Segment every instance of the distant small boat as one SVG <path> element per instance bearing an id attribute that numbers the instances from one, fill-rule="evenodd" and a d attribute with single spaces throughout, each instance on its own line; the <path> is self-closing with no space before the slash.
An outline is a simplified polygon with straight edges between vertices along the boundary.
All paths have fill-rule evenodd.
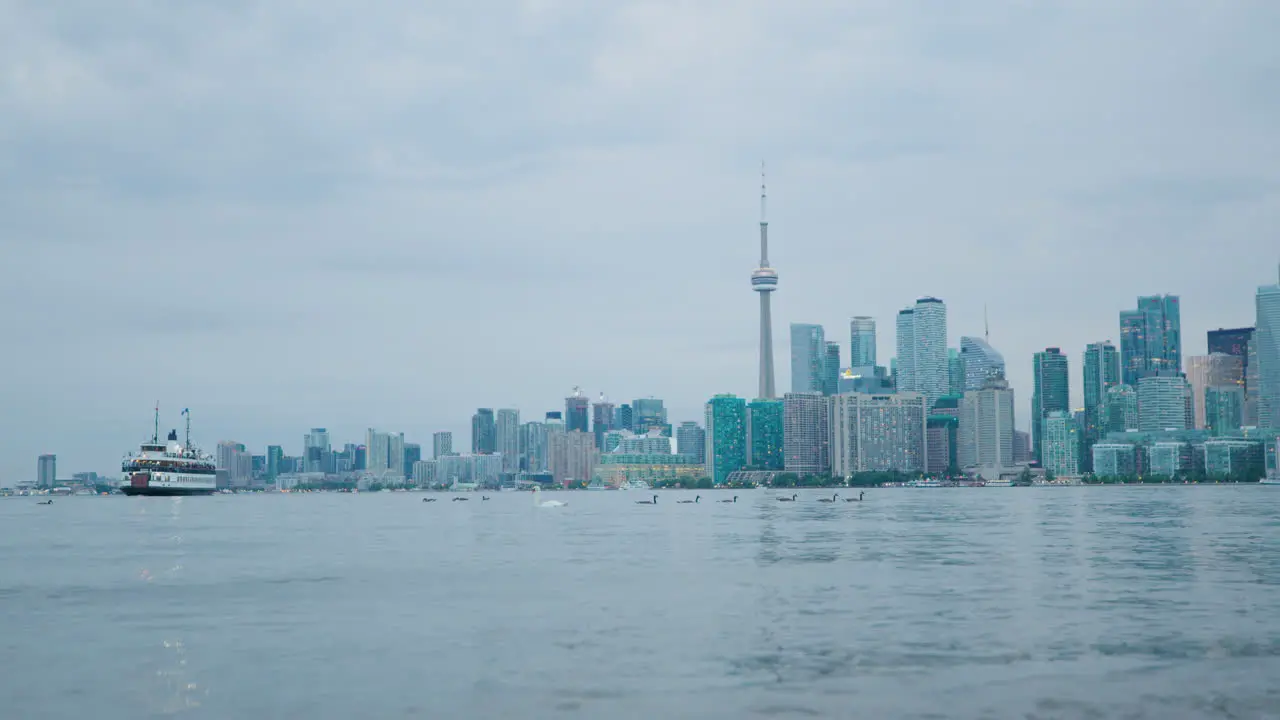
<path id="1" fill-rule="evenodd" d="M 1259 484 L 1266 485 L 1280 485 L 1280 475 L 1273 475 L 1262 478 L 1259 482 Z"/>

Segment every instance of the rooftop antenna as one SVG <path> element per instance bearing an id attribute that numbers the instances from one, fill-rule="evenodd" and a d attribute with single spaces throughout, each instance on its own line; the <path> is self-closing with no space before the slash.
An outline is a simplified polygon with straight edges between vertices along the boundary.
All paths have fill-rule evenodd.
<path id="1" fill-rule="evenodd" d="M 767 208 L 766 180 L 765 171 L 765 161 L 762 160 L 761 167 L 761 214 L 760 218 L 761 234 L 761 258 L 760 267 L 768 267 L 767 246 L 767 227 L 768 223 L 766 214 Z"/>

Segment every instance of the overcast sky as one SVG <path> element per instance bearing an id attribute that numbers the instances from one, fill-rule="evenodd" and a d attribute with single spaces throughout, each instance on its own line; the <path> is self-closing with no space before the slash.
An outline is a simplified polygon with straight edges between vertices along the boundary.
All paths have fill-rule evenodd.
<path id="1" fill-rule="evenodd" d="M 992 343 L 1006 355 L 1023 428 L 1029 415 L 1032 352 L 1053 344 L 1069 354 L 1075 404 L 1085 343 L 1118 336 L 1116 315 L 1140 294 L 1180 293 L 1186 355 L 1204 353 L 1206 328 L 1253 324 L 1255 285 L 1274 281 L 1280 248 L 1280 2 L 1252 2 L 934 2 L 890 0 L 648 2 L 579 0 L 339 3 L 335 2 L 0 0 L 0 483 L 35 478 L 37 453 L 57 452 L 60 477 L 82 470 L 118 471 L 118 459 L 148 434 L 157 399 L 167 428 L 190 406 L 196 439 L 208 449 L 224 438 L 296 453 L 309 426 L 328 426 L 336 443 L 362 441 L 367 426 L 399 431 L 429 446 L 431 431 L 450 428 L 464 447 L 475 407 L 519 407 L 527 420 L 559 408 L 574 385 L 622 401 L 650 395 L 666 398 L 673 422 L 698 418 L 712 393 L 755 394 L 758 307 L 748 279 L 758 257 L 759 164 L 768 160 L 771 258 L 781 277 L 774 308 L 778 388 L 788 387 L 788 322 L 822 322 L 847 359 L 849 316 L 876 317 L 883 365 L 893 353 L 895 312 L 925 294 L 948 303 L 950 341 L 982 331 L 983 304 L 989 305 Z"/>

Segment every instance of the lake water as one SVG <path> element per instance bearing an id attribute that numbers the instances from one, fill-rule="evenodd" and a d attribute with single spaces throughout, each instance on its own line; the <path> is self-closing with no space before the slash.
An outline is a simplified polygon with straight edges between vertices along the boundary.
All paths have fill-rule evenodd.
<path id="1" fill-rule="evenodd" d="M 496 493 L 491 500 L 421 502 L 421 494 L 223 496 L 199 498 L 64 498 L 42 507 L 32 498 L 0 498 L 0 716 L 7 718 L 922 718 L 1280 718 L 1280 487 L 1141 487 L 1137 488 L 906 489 L 870 491 L 863 503 L 818 504 L 819 491 L 801 491 L 798 503 L 778 503 L 773 491 L 742 491 L 738 503 L 716 503 L 731 493 L 703 491 L 698 504 L 676 504 L 695 493 L 663 492 L 656 507 L 634 505 L 648 493 L 560 493 L 564 509 L 534 508 L 530 493 Z"/>

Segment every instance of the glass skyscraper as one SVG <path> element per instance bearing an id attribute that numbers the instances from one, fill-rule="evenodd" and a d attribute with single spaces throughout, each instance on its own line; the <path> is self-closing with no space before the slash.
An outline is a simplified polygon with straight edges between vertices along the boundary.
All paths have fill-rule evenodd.
<path id="1" fill-rule="evenodd" d="M 1048 413 L 1044 419 L 1043 465 L 1047 472 L 1060 477 L 1073 477 L 1079 475 L 1079 460 L 1081 452 L 1080 441 L 1080 432 L 1075 420 L 1069 413 L 1057 410 Z"/>
<path id="2" fill-rule="evenodd" d="M 472 423 L 472 454 L 493 454 L 496 449 L 496 435 L 494 411 L 490 408 L 479 408 L 473 416 Z"/>
<path id="3" fill-rule="evenodd" d="M 790 326 L 790 348 L 791 392 L 823 392 L 824 384 L 824 371 L 826 346 L 823 327 L 815 324 L 793 323 Z"/>
<path id="4" fill-rule="evenodd" d="M 919 298 L 913 307 L 900 310 L 897 319 L 897 374 L 896 387 L 901 391 L 922 393 L 930 406 L 950 391 L 950 379 L 947 342 L 947 316 L 945 304 L 936 297 Z"/>
<path id="5" fill-rule="evenodd" d="M 1280 284 L 1258 286 L 1256 297 L 1256 326 L 1255 337 L 1258 393 L 1257 391 L 1257 426 L 1267 428 L 1280 428 Z"/>
<path id="6" fill-rule="evenodd" d="M 840 371 L 840 345 L 836 342 L 827 341 L 825 347 L 824 362 L 822 372 L 823 383 L 822 388 L 823 394 L 828 396 L 837 394 Z"/>
<path id="7" fill-rule="evenodd" d="M 983 388 L 988 377 L 994 374 L 1004 375 L 1006 371 L 1005 358 L 983 338 L 963 336 L 960 339 L 960 352 L 963 363 L 965 378 L 964 391 L 979 390 Z"/>
<path id="8" fill-rule="evenodd" d="M 1182 371 L 1182 352 L 1179 297 L 1174 295 L 1139 296 L 1136 310 L 1121 311 L 1120 316 L 1122 379 L 1125 384 L 1136 385 L 1141 377 L 1158 371 Z"/>
<path id="9" fill-rule="evenodd" d="M 782 470 L 784 466 L 783 448 L 784 444 L 784 402 L 779 400 L 756 399 L 747 405 L 747 452 L 746 465 L 755 470 Z"/>
<path id="10" fill-rule="evenodd" d="M 1033 457 L 1043 465 L 1044 461 L 1044 440 L 1045 436 L 1044 421 L 1050 412 L 1069 412 L 1069 382 L 1067 357 L 1056 347 L 1051 347 L 1034 355 L 1033 375 L 1034 385 L 1032 401 L 1032 447 Z"/>
<path id="11" fill-rule="evenodd" d="M 1083 367 L 1084 408 L 1085 412 L 1082 437 L 1081 460 L 1086 471 L 1092 468 L 1092 445 L 1097 442 L 1105 435 L 1107 420 L 1105 410 L 1108 390 L 1120 383 L 1119 353 L 1110 340 L 1088 344 L 1085 351 Z"/>
<path id="12" fill-rule="evenodd" d="M 712 397 L 705 405 L 705 426 L 706 448 L 705 456 L 706 472 L 715 484 L 723 484 L 730 473 L 743 469 L 746 463 L 746 404 L 744 400 L 729 393 Z"/>
<path id="13" fill-rule="evenodd" d="M 873 318 L 865 316 L 858 316 L 851 319 L 850 324 L 850 367 L 860 367 L 875 366 L 877 362 L 876 333 L 876 324 Z"/>

